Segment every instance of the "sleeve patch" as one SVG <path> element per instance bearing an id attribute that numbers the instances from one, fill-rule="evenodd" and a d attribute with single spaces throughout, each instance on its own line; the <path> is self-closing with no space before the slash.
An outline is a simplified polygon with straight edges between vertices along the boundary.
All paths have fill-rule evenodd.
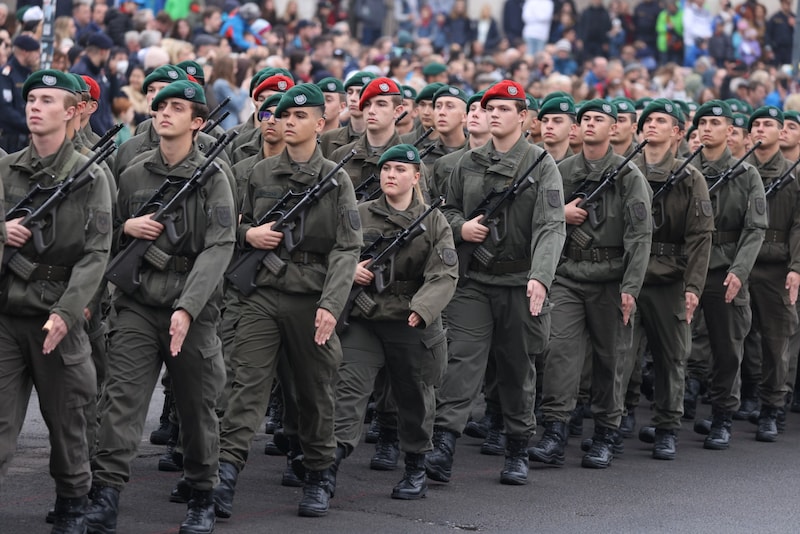
<path id="1" fill-rule="evenodd" d="M 111 228 L 111 218 L 110 213 L 101 211 L 97 211 L 95 215 L 95 224 L 97 232 L 104 235 L 108 234 Z"/>
<path id="2" fill-rule="evenodd" d="M 632 205 L 632 211 L 635 218 L 640 221 L 644 221 L 647 217 L 647 210 L 645 205 L 643 202 L 639 202 Z"/>
<path id="3" fill-rule="evenodd" d="M 218 224 L 223 227 L 230 227 L 232 223 L 232 217 L 230 208 L 226 206 L 220 206 L 213 208 L 217 218 Z"/>
<path id="4" fill-rule="evenodd" d="M 700 200 L 700 205 L 702 213 L 705 217 L 713 217 L 713 206 L 711 200 Z"/>
<path id="5" fill-rule="evenodd" d="M 547 190 L 547 200 L 550 207 L 555 208 L 563 208 L 564 204 L 561 199 L 560 191 L 556 189 Z"/>
<path id="6" fill-rule="evenodd" d="M 451 248 L 446 248 L 441 250 L 440 255 L 443 263 L 447 266 L 451 267 L 457 265 L 458 261 L 458 258 L 456 250 Z"/>
<path id="7" fill-rule="evenodd" d="M 350 226 L 354 230 L 361 230 L 361 224 L 359 212 L 356 210 L 347 210 L 347 214 Z"/>
<path id="8" fill-rule="evenodd" d="M 765 213 L 766 209 L 766 202 L 765 198 L 761 197 L 755 199 L 755 208 L 757 212 L 759 215 L 763 215 Z"/>

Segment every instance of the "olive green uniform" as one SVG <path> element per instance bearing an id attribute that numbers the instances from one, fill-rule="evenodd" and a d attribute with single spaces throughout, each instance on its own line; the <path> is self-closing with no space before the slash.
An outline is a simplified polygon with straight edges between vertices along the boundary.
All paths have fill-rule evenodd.
<path id="1" fill-rule="evenodd" d="M 257 288 L 251 296 L 241 296 L 241 316 L 236 332 L 232 366 L 236 374 L 228 407 L 221 426 L 221 461 L 232 464 L 240 471 L 245 465 L 253 436 L 265 413 L 278 359 L 278 350 L 283 345 L 296 380 L 298 408 L 298 435 L 304 454 L 304 466 L 313 471 L 324 470 L 333 463 L 336 444 L 334 434 L 334 391 L 336 372 L 341 361 L 341 345 L 335 332 L 323 346 L 314 342 L 316 309 L 323 308 L 338 317 L 343 309 L 351 286 L 362 240 L 359 220 L 352 184 L 342 169 L 335 177 L 339 185 L 308 211 L 305 223 L 305 237 L 300 246 L 290 255 L 282 245 L 275 251 L 287 264 L 286 273 L 278 278 L 267 269 L 260 269 L 256 279 Z M 309 162 L 301 165 L 291 161 L 287 153 L 260 161 L 253 170 L 247 187 L 238 238 L 240 246 L 245 246 L 246 231 L 289 190 L 300 192 L 312 186 L 335 166 L 324 158 L 317 149 Z"/>
<path id="2" fill-rule="evenodd" d="M 604 193 L 597 208 L 598 226 L 593 228 L 590 218 L 575 229 L 567 241 L 551 292 L 553 308 L 549 350 L 546 356 L 542 412 L 547 422 L 566 422 L 573 409 L 586 354 L 590 352 L 592 360 L 591 401 L 596 427 L 618 428 L 622 412 L 622 381 L 624 354 L 632 345 L 633 315 L 627 325 L 623 325 L 620 306 L 622 292 L 638 298 L 649 260 L 652 227 L 650 190 L 639 169 L 630 163 L 619 172 L 614 188 Z M 625 158 L 614 154 L 610 147 L 605 156 L 591 166 L 582 153 L 565 160 L 559 166 L 567 199 L 587 179 L 592 186 L 599 186 L 605 173 L 616 168 Z M 580 234 L 586 241 L 577 239 Z"/>
<path id="3" fill-rule="evenodd" d="M 359 133 L 355 132 L 350 124 L 324 133 L 319 137 L 319 145 L 323 155 L 326 159 L 334 160 L 332 154 L 341 147 L 351 144 L 363 136 L 363 132 Z"/>
<path id="4" fill-rule="evenodd" d="M 144 259 L 140 267 L 141 285 L 130 295 L 117 290 L 113 302 L 116 313 L 111 322 L 106 395 L 99 434 L 98 453 L 93 463 L 95 484 L 121 489 L 130 478 L 130 466 L 140 441 L 150 399 L 163 362 L 170 374 L 174 401 L 180 418 L 184 460 L 184 477 L 192 488 L 201 491 L 211 490 L 218 470 L 218 421 L 215 410 L 225 379 L 220 339 L 216 333 L 222 299 L 221 280 L 233 252 L 236 220 L 235 203 L 227 175 L 218 171 L 198 190 L 186 198 L 185 211 L 177 218 L 177 226 L 186 230 L 175 244 L 168 238 L 166 229 L 152 244 L 170 257 L 166 269 L 160 270 Z M 206 159 L 195 144 L 184 161 L 171 166 L 165 165 L 160 149 L 153 150 L 141 161 L 128 167 L 121 177 L 116 216 L 117 244 L 121 250 L 133 241 L 121 228 L 168 178 L 179 183 L 168 195 L 173 194 Z M 171 315 L 178 310 L 185 310 L 191 317 L 191 324 L 179 354 L 173 358 L 169 351 Z"/>
<path id="5" fill-rule="evenodd" d="M 24 421 L 32 386 L 36 387 L 41 411 L 51 437 L 50 472 L 56 482 L 56 492 L 59 497 L 74 498 L 86 496 L 91 486 L 86 414 L 91 404 L 96 403 L 96 380 L 89 342 L 85 329 L 84 309 L 96 292 L 106 266 L 111 240 L 111 194 L 99 168 L 95 166 L 90 170 L 98 177 L 89 184 L 72 192 L 59 207 L 54 221 L 44 229 L 46 239 L 52 237 L 52 245 L 39 255 L 31 238 L 16 254 L 38 265 L 26 280 L 10 265 L 0 278 L 0 405 L 0 479 L 4 476 L 16 448 L 16 440 Z M 54 186 L 86 162 L 87 158 L 77 152 L 69 140 L 65 140 L 56 154 L 40 159 L 32 145 L 0 160 L 5 212 L 14 207 L 35 185 Z M 46 334 L 42 328 L 51 313 L 59 314 L 69 331 L 50 355 L 42 355 L 42 347 Z M 2 241 L 7 237 L 3 224 Z"/>
<path id="6" fill-rule="evenodd" d="M 375 311 L 367 317 L 355 306 L 348 327 L 341 336 L 343 359 L 336 388 L 336 440 L 350 452 L 356 447 L 359 441 L 368 399 L 379 370 L 385 367 L 387 378 L 397 402 L 399 436 L 401 449 L 406 452 L 421 453 L 430 450 L 435 410 L 434 386 L 439 383 L 447 361 L 446 342 L 440 319 L 441 312 L 454 293 L 458 274 L 457 260 L 450 228 L 442 214 L 436 209 L 424 221 L 425 231 L 395 254 L 395 283 L 379 295 L 371 287 L 364 290 L 377 304 Z M 426 210 L 425 205 L 415 197 L 407 210 L 398 211 L 389 206 L 385 198 L 381 198 L 358 205 L 366 244 L 371 245 L 383 235 L 391 240 Z M 423 326 L 416 328 L 407 325 L 408 315 L 414 311 L 422 318 Z"/>
<path id="7" fill-rule="evenodd" d="M 430 165 L 426 168 L 431 169 L 430 175 L 427 180 L 431 198 L 436 199 L 446 195 L 450 176 L 453 170 L 457 165 L 462 156 L 470 149 L 467 146 L 442 156 L 435 161 L 431 167 Z"/>
<path id="8" fill-rule="evenodd" d="M 333 162 L 340 162 L 352 149 L 356 150 L 356 154 L 347 162 L 343 168 L 347 173 L 356 189 L 373 175 L 377 178 L 368 189 L 367 194 L 380 188 L 378 161 L 385 150 L 400 143 L 400 136 L 395 132 L 386 144 L 382 147 L 373 147 L 369 146 L 366 134 L 361 136 L 355 141 L 333 151 L 329 158 Z"/>
<path id="9" fill-rule="evenodd" d="M 473 261 L 467 269 L 468 280 L 459 287 L 447 308 L 449 348 L 448 368 L 437 394 L 436 426 L 459 435 L 468 421 L 473 400 L 478 394 L 490 351 L 496 360 L 497 380 L 506 432 L 510 439 L 526 439 L 534 432 L 535 357 L 546 349 L 550 324 L 549 306 L 545 305 L 540 316 L 531 317 L 526 289 L 528 281 L 534 279 L 550 288 L 564 238 L 564 218 L 561 180 L 552 158 L 546 156 L 532 173 L 534 183 L 505 208 L 507 227 L 505 238 L 495 245 L 489 237 L 482 245 L 496 256 L 496 262 L 488 269 Z M 543 151 L 521 137 L 507 153 L 501 155 L 496 152 L 493 141 L 466 153 L 451 174 L 444 213 L 452 227 L 455 243 L 462 243 L 461 230 L 468 216 L 491 190 L 500 191 L 519 178 L 520 171 L 528 168 Z"/>

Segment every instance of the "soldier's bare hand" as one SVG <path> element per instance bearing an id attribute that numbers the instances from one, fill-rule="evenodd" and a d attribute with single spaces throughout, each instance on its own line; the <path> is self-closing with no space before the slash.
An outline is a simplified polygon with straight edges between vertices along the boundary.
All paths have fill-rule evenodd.
<path id="1" fill-rule="evenodd" d="M 273 223 L 270 222 L 263 225 L 251 227 L 246 234 L 246 242 L 255 248 L 265 250 L 273 250 L 279 246 L 283 238 L 283 234 L 272 230 Z"/>
<path id="2" fill-rule="evenodd" d="M 51 353 L 65 336 L 69 332 L 66 324 L 60 316 L 54 313 L 51 313 L 43 328 L 47 333 L 43 345 L 42 352 L 46 355 Z"/>
<path id="3" fill-rule="evenodd" d="M 415 312 L 411 312 L 408 318 L 408 325 L 413 328 L 415 328 L 419 326 L 423 323 L 422 318 Z"/>
<path id="4" fill-rule="evenodd" d="M 169 333 L 171 337 L 170 344 L 170 351 L 172 356 L 175 357 L 180 353 L 182 346 L 188 332 L 192 319 L 191 315 L 183 309 L 178 309 L 172 314 L 171 319 Z"/>
<path id="5" fill-rule="evenodd" d="M 580 225 L 585 221 L 588 215 L 587 211 L 577 206 L 577 205 L 582 199 L 578 198 L 565 205 L 564 211 L 566 223 L 572 225 Z"/>
<path id="6" fill-rule="evenodd" d="M 547 291 L 544 285 L 537 280 L 533 279 L 528 281 L 527 288 L 527 295 L 529 299 L 529 308 L 531 315 L 535 317 L 540 314 L 547 295 Z"/>
<path id="7" fill-rule="evenodd" d="M 796 304 L 798 295 L 798 289 L 800 286 L 800 273 L 791 271 L 787 274 L 785 287 L 789 292 L 790 304 L 794 306 Z"/>
<path id="8" fill-rule="evenodd" d="M 152 214 L 148 214 L 126 220 L 123 226 L 123 233 L 134 238 L 152 241 L 158 238 L 164 230 L 164 225 L 152 219 Z"/>
<path id="9" fill-rule="evenodd" d="M 316 313 L 315 322 L 315 342 L 319 345 L 324 345 L 330 338 L 333 333 L 337 321 L 331 312 L 323 308 L 318 308 Z"/>
<path id="10" fill-rule="evenodd" d="M 6 222 L 7 239 L 6 244 L 12 247 L 19 248 L 25 244 L 31 236 L 31 231 L 25 227 L 19 224 L 22 219 L 22 217 Z"/>
<path id="11" fill-rule="evenodd" d="M 635 308 L 635 299 L 632 295 L 625 293 L 621 293 L 621 308 L 623 315 L 623 324 L 627 326 L 629 322 L 631 314 L 632 314 Z"/>
<path id="12" fill-rule="evenodd" d="M 374 273 L 364 267 L 371 260 L 365 260 L 360 262 L 357 266 L 355 273 L 354 278 L 355 283 L 362 286 L 367 286 L 371 283 L 374 278 Z"/>
<path id="13" fill-rule="evenodd" d="M 725 280 L 723 284 L 727 289 L 725 295 L 725 303 L 731 303 L 738 294 L 742 286 L 740 279 L 733 273 L 728 273 Z"/>
<path id="14" fill-rule="evenodd" d="M 686 322 L 691 323 L 695 311 L 699 303 L 699 299 L 698 296 L 691 292 L 686 291 L 685 294 L 685 302 Z"/>
<path id="15" fill-rule="evenodd" d="M 489 228 L 479 223 L 483 216 L 479 215 L 463 224 L 461 230 L 461 236 L 464 241 L 478 243 L 483 242 L 489 234 Z"/>

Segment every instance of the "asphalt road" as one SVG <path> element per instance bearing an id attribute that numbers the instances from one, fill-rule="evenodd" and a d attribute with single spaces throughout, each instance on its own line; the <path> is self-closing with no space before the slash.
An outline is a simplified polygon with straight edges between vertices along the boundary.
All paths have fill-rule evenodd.
<path id="1" fill-rule="evenodd" d="M 581 469 L 579 439 L 570 440 L 565 467 L 554 468 L 532 463 L 528 486 L 514 487 L 498 484 L 503 459 L 479 454 L 480 441 L 467 437 L 458 440 L 452 481 L 448 484 L 429 483 L 428 497 L 419 501 L 390 500 L 392 486 L 401 478 L 402 472 L 375 472 L 368 468 L 373 446 L 363 444 L 341 466 L 336 495 L 327 518 L 300 518 L 296 514 L 301 489 L 280 487 L 280 476 L 286 461 L 262 454 L 267 437 L 262 432 L 254 441 L 250 460 L 239 480 L 232 519 L 217 521 L 217 534 L 320 532 L 369 533 L 439 533 L 458 531 L 493 532 L 657 533 L 661 532 L 746 533 L 797 532 L 800 516 L 800 414 L 789 414 L 788 429 L 775 444 L 758 443 L 754 439 L 755 427 L 748 422 L 735 422 L 731 449 L 727 451 L 702 450 L 702 437 L 685 428 L 679 434 L 678 459 L 670 462 L 652 460 L 649 447 L 635 439 L 626 440 L 626 450 L 608 470 Z M 50 531 L 43 518 L 54 499 L 54 485 L 48 473 L 48 437 L 34 395 L 15 458 L 0 491 L 0 534 L 31 534 Z M 122 494 L 118 534 L 151 534 L 176 533 L 185 513 L 184 505 L 169 503 L 167 497 L 178 476 L 157 471 L 156 462 L 163 448 L 150 445 L 145 438 L 156 425 L 162 399 L 159 387 L 152 402 L 145 434 L 134 468 L 131 482 Z M 637 415 L 640 423 L 647 422 L 650 410 L 640 408 Z M 587 419 L 584 434 L 589 436 L 592 425 Z M 704 416 L 710 409 L 704 405 L 699 412 Z"/>

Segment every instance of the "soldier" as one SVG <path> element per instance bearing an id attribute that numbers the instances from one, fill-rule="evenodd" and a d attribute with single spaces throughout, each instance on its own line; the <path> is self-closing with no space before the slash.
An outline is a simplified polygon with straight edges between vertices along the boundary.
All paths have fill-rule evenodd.
<path id="1" fill-rule="evenodd" d="M 766 442 L 777 441 L 777 412 L 785 405 L 785 387 L 789 363 L 788 348 L 789 335 L 797 328 L 798 319 L 795 307 L 800 279 L 800 187 L 795 179 L 790 179 L 787 185 L 767 195 L 768 226 L 763 243 L 749 278 L 751 306 L 753 314 L 752 330 L 760 336 L 760 350 L 753 351 L 756 359 L 760 353 L 761 378 L 757 390 L 761 403 L 756 440 Z M 771 190 L 788 171 L 790 164 L 782 155 L 779 143 L 784 122 L 783 112 L 775 106 L 764 106 L 755 110 L 747 124 L 753 143 L 760 141 L 761 145 L 747 158 L 760 174 L 766 190 Z M 742 381 L 743 398 L 745 381 L 743 376 Z"/>
<path id="2" fill-rule="evenodd" d="M 615 129 L 611 134 L 610 140 L 612 148 L 616 154 L 626 157 L 632 153 L 636 146 L 635 137 L 637 129 L 637 113 L 633 101 L 627 98 L 616 98 L 611 102 L 617 107 L 618 113 L 618 118 Z"/>
<path id="3" fill-rule="evenodd" d="M 166 365 L 172 381 L 172 393 L 181 424 L 184 449 L 183 475 L 191 490 L 186 518 L 179 529 L 182 534 L 212 533 L 215 521 L 211 490 L 217 473 L 218 423 L 215 408 L 225 380 L 221 344 L 216 332 L 222 298 L 220 281 L 233 252 L 235 233 L 235 204 L 227 175 L 218 168 L 196 191 L 185 198 L 182 234 L 175 241 L 163 224 L 137 212 L 164 180 L 180 182 L 166 196 L 170 199 L 206 160 L 194 141 L 208 114 L 204 92 L 198 84 L 184 79 L 160 90 L 150 105 L 156 113 L 153 125 L 159 137 L 159 146 L 128 167 L 121 177 L 117 205 L 116 222 L 121 252 L 138 240 L 150 241 L 167 259 L 166 266 L 156 268 L 145 258 L 140 267 L 141 283 L 131 294 L 117 290 L 113 303 L 115 310 L 108 356 L 108 372 L 97 454 L 93 461 L 93 498 L 86 515 L 90 533 L 115 532 L 120 492 L 130 478 L 130 465 L 136 454 L 149 404 L 162 364 Z"/>
<path id="4" fill-rule="evenodd" d="M 565 192 L 571 200 L 564 206 L 567 223 L 574 226 L 567 241 L 551 294 L 553 307 L 550 347 L 546 357 L 542 407 L 545 431 L 539 443 L 528 451 L 531 459 L 554 465 L 563 465 L 568 416 L 574 407 L 581 372 L 587 353 L 592 354 L 591 404 L 595 425 L 591 446 L 580 465 L 592 468 L 605 468 L 610 466 L 615 451 L 620 452 L 621 440 L 618 430 L 623 409 L 621 384 L 624 352 L 631 347 L 633 327 L 631 320 L 644 278 L 650 252 L 651 232 L 650 191 L 641 173 L 632 163 L 619 169 L 623 159 L 610 148 L 610 133 L 616 120 L 616 106 L 603 100 L 591 100 L 581 106 L 577 117 L 585 141 L 582 152 L 559 164 Z M 596 203 L 580 208 L 577 203 L 582 200 L 573 193 L 587 185 L 589 193 L 601 185 L 617 169 L 616 186 L 605 191 Z"/>
<path id="5" fill-rule="evenodd" d="M 788 160 L 793 162 L 800 159 L 800 112 L 796 111 L 784 111 L 784 125 L 781 138 L 779 142 L 781 151 L 784 157 Z"/>
<path id="6" fill-rule="evenodd" d="M 403 95 L 403 103 L 406 114 L 401 120 L 397 122 L 396 127 L 398 134 L 402 136 L 409 133 L 414 130 L 418 120 L 418 113 L 415 100 L 417 96 L 417 92 L 413 87 L 406 85 L 400 85 Z"/>
<path id="7" fill-rule="evenodd" d="M 360 71 L 348 77 L 344 84 L 347 104 L 349 111 L 349 122 L 346 126 L 327 132 L 320 137 L 320 147 L 324 157 L 329 158 L 334 151 L 341 147 L 357 140 L 366 131 L 366 121 L 359 107 L 361 89 L 376 77 L 372 72 Z"/>
<path id="8" fill-rule="evenodd" d="M 639 121 L 639 129 L 648 143 L 641 154 L 632 161 L 641 169 L 656 195 L 653 208 L 654 224 L 650 258 L 643 286 L 637 301 L 633 350 L 625 359 L 629 370 L 638 356 L 639 339 L 645 334 L 653 359 L 655 381 L 655 399 L 653 420 L 654 436 L 653 458 L 672 461 L 676 453 L 676 432 L 680 427 L 683 404 L 686 360 L 690 346 L 690 324 L 704 286 L 708 265 L 713 227 L 713 214 L 705 179 L 694 167 L 686 166 L 685 171 L 673 176 L 685 162 L 674 158 L 672 150 L 680 138 L 679 127 L 681 112 L 671 101 L 661 98 L 653 101 L 645 108 Z"/>
<path id="9" fill-rule="evenodd" d="M 541 142 L 542 138 L 541 124 L 537 116 L 539 108 L 537 99 L 528 93 L 526 93 L 526 102 L 529 113 L 526 122 L 523 126 L 523 131 L 528 141 L 532 144 L 538 144 Z"/>
<path id="10" fill-rule="evenodd" d="M 424 148 L 437 139 L 438 133 L 435 131 L 435 113 L 433 105 L 433 98 L 436 92 L 446 84 L 437 82 L 426 85 L 417 95 L 415 99 L 416 109 L 419 122 L 415 129 L 401 137 L 402 142 L 408 144 L 413 144 L 419 148 Z M 431 128 L 434 129 L 420 145 L 419 140 L 426 131 Z"/>
<path id="11" fill-rule="evenodd" d="M 96 400 L 96 381 L 89 340 L 84 328 L 84 311 L 98 287 L 107 262 L 111 239 L 111 194 L 98 166 L 89 170 L 97 177 L 81 188 L 73 189 L 55 213 L 52 222 L 43 228 L 45 238 L 51 245 L 37 251 L 30 229 L 20 224 L 20 217 L 7 221 L 0 237 L 16 253 L 0 280 L 0 372 L 4 378 L 0 396 L 3 408 L 0 424 L 0 480 L 4 476 L 15 449 L 17 435 L 22 425 L 32 386 L 36 387 L 42 414 L 51 437 L 50 471 L 56 483 L 55 533 L 82 533 L 86 531 L 84 512 L 91 483 L 86 415 Z M 0 174 L 3 180 L 6 211 L 18 204 L 32 187 L 55 187 L 86 163 L 87 159 L 75 150 L 67 135 L 68 124 L 77 112 L 77 87 L 71 75 L 54 70 L 41 70 L 30 76 L 21 89 L 32 143 L 29 147 L 0 160 Z M 44 200 L 37 195 L 35 202 Z"/>
<path id="12" fill-rule="evenodd" d="M 443 86 L 434 93 L 433 100 L 435 119 L 434 126 L 438 137 L 433 143 L 433 147 L 427 146 L 427 155 L 423 158 L 423 162 L 430 167 L 440 158 L 445 155 L 463 148 L 466 144 L 466 137 L 464 131 L 467 113 L 467 95 L 457 87 L 449 86 Z M 430 181 L 426 178 L 425 182 Z"/>
<path id="13" fill-rule="evenodd" d="M 538 119 L 541 124 L 542 142 L 540 146 L 550 154 L 557 164 L 573 154 L 569 144 L 569 133 L 575 127 L 575 109 L 574 102 L 570 96 L 556 96 L 545 100 L 539 110 Z"/>
<path id="14" fill-rule="evenodd" d="M 282 154 L 259 162 L 252 171 L 247 188 L 238 235 L 240 245 L 274 251 L 288 265 L 285 274 L 277 276 L 265 268 L 257 273 L 255 293 L 241 298 L 241 317 L 236 332 L 232 364 L 235 373 L 231 395 L 221 427 L 220 481 L 214 492 L 216 514 L 221 517 L 230 517 L 238 474 L 244 468 L 252 439 L 265 413 L 280 346 L 284 347 L 296 382 L 299 437 L 303 452 L 302 463 L 296 462 L 297 470 L 306 469 L 303 496 L 298 511 L 301 516 L 321 516 L 327 514 L 331 490 L 327 471 L 334 461 L 336 446 L 334 431 L 334 380 L 341 357 L 341 346 L 334 328 L 345 304 L 356 266 L 361 243 L 361 229 L 352 185 L 345 172 L 340 170 L 334 177 L 339 184 L 332 192 L 324 196 L 307 212 L 304 242 L 290 254 L 282 245 L 283 233 L 272 230 L 272 223 L 254 225 L 287 191 L 300 192 L 313 186 L 335 166 L 323 158 L 316 139 L 323 126 L 324 96 L 317 86 L 305 84 L 294 87 L 284 94 L 275 111 L 283 124 L 286 149 Z"/>
<path id="15" fill-rule="evenodd" d="M 528 112 L 522 87 L 516 82 L 505 80 L 487 89 L 481 100 L 481 106 L 487 110 L 492 138 L 487 144 L 465 153 L 451 174 L 444 212 L 453 230 L 455 240 L 462 246 L 478 242 L 497 259 L 487 266 L 472 256 L 466 268 L 467 277 L 447 307 L 449 347 L 448 368 L 437 395 L 433 452 L 428 455 L 425 465 L 428 477 L 446 483 L 451 476 L 455 442 L 467 423 L 473 400 L 477 395 L 490 352 L 495 359 L 497 382 L 507 440 L 505 465 L 500 478 L 501 483 L 518 485 L 527 483 L 527 442 L 534 429 L 533 404 L 535 393 L 535 355 L 545 351 L 550 325 L 550 308 L 547 298 L 564 238 L 564 227 L 560 178 L 551 157 L 546 154 L 527 179 L 534 182 L 502 208 L 502 216 L 507 223 L 498 242 L 488 239 L 490 228 L 481 223 L 482 215 L 471 214 L 489 192 L 498 192 L 527 177 L 520 175 L 543 155 L 543 150 L 525 141 L 521 128 Z"/>
<path id="16" fill-rule="evenodd" d="M 340 115 L 347 107 L 346 94 L 343 83 L 335 77 L 327 77 L 322 79 L 316 84 L 322 91 L 325 97 L 325 126 L 322 133 L 340 128 Z"/>
<path id="17" fill-rule="evenodd" d="M 40 45 L 38 41 L 28 34 L 21 34 L 14 39 L 12 56 L 0 71 L 0 114 L 3 118 L 3 124 L 0 128 L 0 147 L 8 153 L 14 153 L 27 146 L 29 132 L 26 120 L 25 102 L 22 96 L 22 88 L 24 83 L 34 70 L 38 69 L 40 58 Z"/>
<path id="18" fill-rule="evenodd" d="M 723 450 L 729 447 L 732 413 L 739 405 L 739 385 L 744 339 L 750 329 L 751 317 L 749 292 L 747 282 L 753 265 L 761 247 L 767 222 L 766 204 L 763 183 L 758 174 L 748 163 L 742 163 L 746 171 L 726 184 L 717 184 L 719 177 L 735 163 L 726 144 L 732 130 L 733 115 L 728 104 L 718 100 L 712 100 L 700 107 L 695 114 L 694 123 L 704 147 L 698 162 L 707 181 L 715 213 L 715 231 L 712 237 L 712 249 L 706 281 L 700 301 L 709 336 L 711 356 L 710 378 L 710 394 L 712 405 L 712 422 L 703 446 L 712 450 Z"/>
<path id="19" fill-rule="evenodd" d="M 738 160 L 746 153 L 751 142 L 749 133 L 747 129 L 748 119 L 745 115 L 736 112 L 733 116 L 733 129 L 730 136 L 727 139 L 727 145 L 731 153 L 731 156 Z"/>
<path id="20" fill-rule="evenodd" d="M 362 260 L 356 270 L 354 290 L 359 287 L 378 304 L 369 314 L 354 306 L 352 316 L 341 318 L 350 324 L 342 335 L 343 361 L 339 369 L 336 391 L 336 416 L 337 460 L 333 472 L 337 471 L 340 460 L 350 454 L 359 442 L 367 402 L 379 369 L 384 368 L 393 393 L 402 401 L 397 407 L 400 447 L 405 453 L 405 476 L 392 492 L 392 499 L 418 499 L 426 495 L 424 456 L 431 448 L 435 401 L 434 386 L 439 383 L 447 361 L 446 341 L 440 318 L 441 311 L 453 295 L 458 275 L 457 259 L 449 226 L 441 212 L 435 210 L 424 219 L 423 232 L 398 251 L 394 257 L 395 270 L 392 274 L 396 280 L 382 293 L 376 295 L 373 285 L 375 274 L 365 267 L 369 259 Z M 383 195 L 377 199 L 359 204 L 366 247 L 383 238 L 385 247 L 426 210 L 418 190 L 420 158 L 417 150 L 410 145 L 400 144 L 388 149 L 379 161 Z"/>

